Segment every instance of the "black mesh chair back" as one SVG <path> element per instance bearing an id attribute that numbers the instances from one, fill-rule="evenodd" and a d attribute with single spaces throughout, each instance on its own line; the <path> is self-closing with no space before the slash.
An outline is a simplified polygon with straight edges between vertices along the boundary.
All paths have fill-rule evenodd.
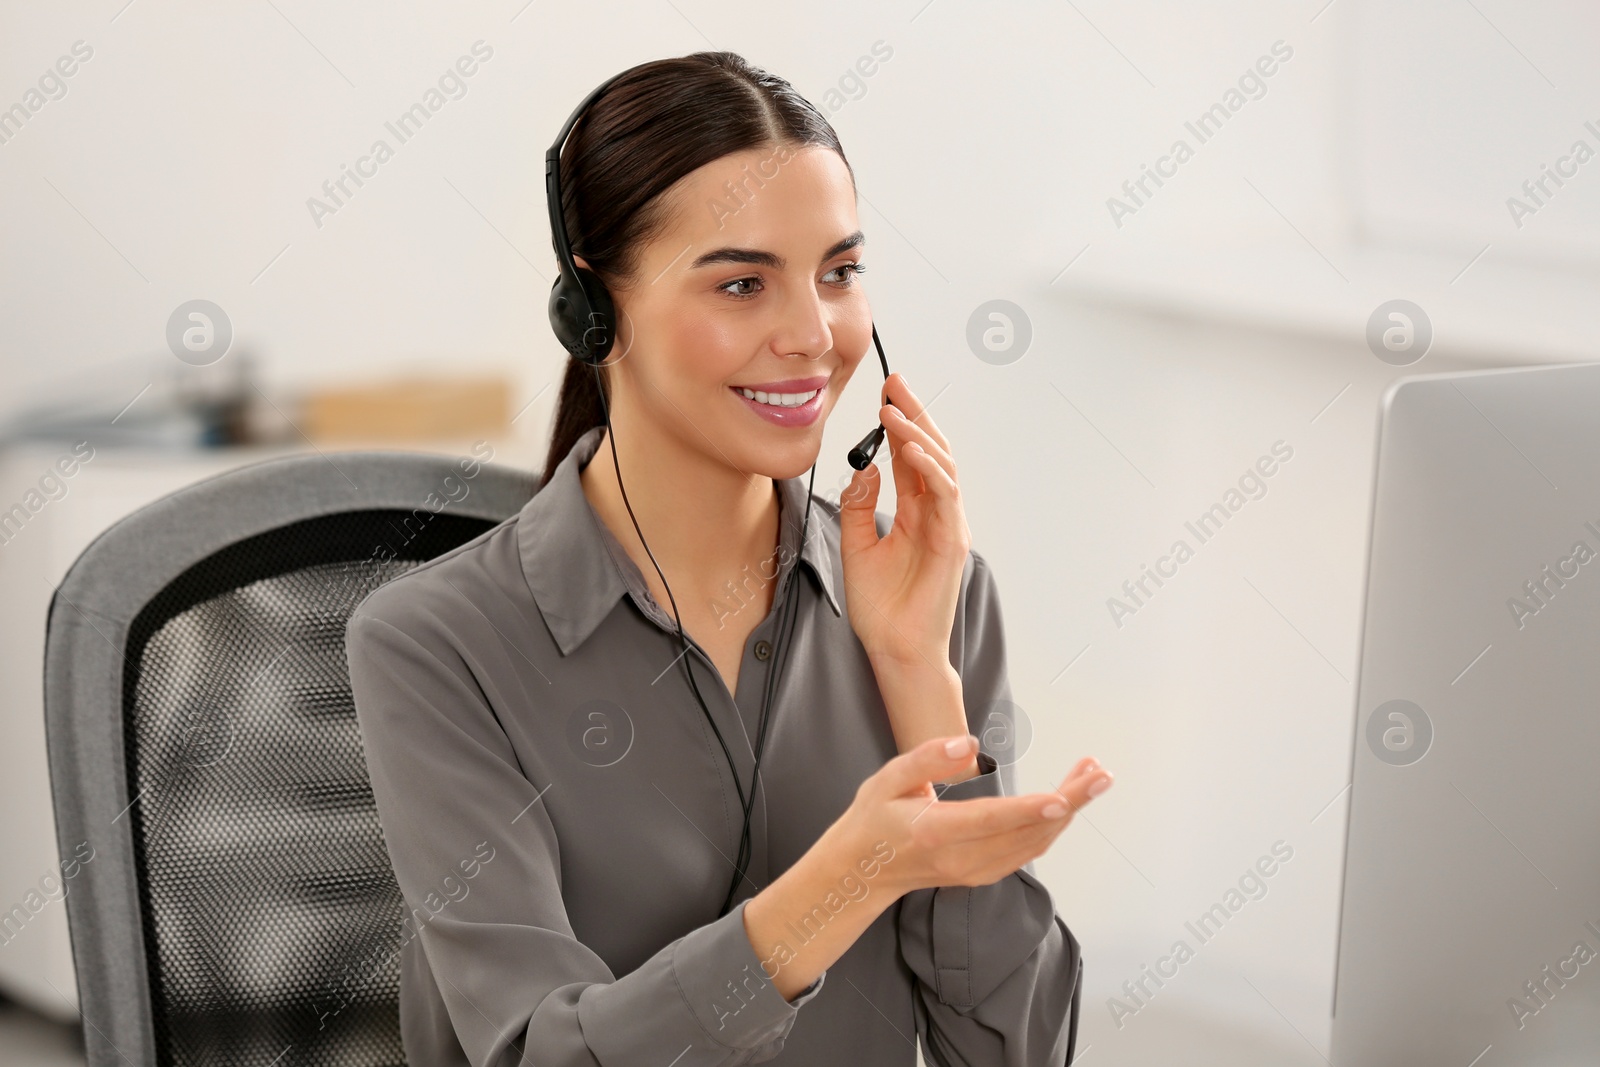
<path id="1" fill-rule="evenodd" d="M 381 834 L 352 699 L 344 650 L 345 621 L 358 603 L 382 582 L 479 537 L 517 512 L 536 491 L 537 475 L 472 460 L 399 452 L 351 452 L 272 459 L 209 478 L 140 509 L 101 534 L 74 563 L 49 605 L 45 658 L 45 706 L 52 792 L 89 1067 L 404 1064 L 398 1017 L 399 953 L 405 909 Z"/>

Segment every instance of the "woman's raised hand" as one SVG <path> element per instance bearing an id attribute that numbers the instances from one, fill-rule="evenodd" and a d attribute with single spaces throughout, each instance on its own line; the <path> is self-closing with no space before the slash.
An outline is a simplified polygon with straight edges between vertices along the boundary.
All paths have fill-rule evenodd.
<path id="1" fill-rule="evenodd" d="M 1044 853 L 1081 808 L 1110 786 L 1113 776 L 1092 757 L 1082 758 L 1055 791 L 1014 797 L 980 797 L 941 803 L 932 784 L 949 778 L 974 755 L 977 740 L 970 736 L 932 739 L 891 760 L 862 782 L 851 805 L 829 830 L 862 851 L 882 840 L 894 850 L 886 861 L 880 852 L 881 874 L 898 894 L 936 886 L 979 886 L 996 882 Z"/>
<path id="2" fill-rule="evenodd" d="M 947 441 L 898 372 L 885 380 L 880 419 L 887 433 L 897 498 L 893 527 L 880 540 L 873 520 L 881 479 L 875 464 L 855 473 L 841 499 L 841 553 L 847 586 L 846 597 L 852 627 L 872 659 L 908 664 L 948 662 L 951 631 L 970 540 L 954 463 Z"/>

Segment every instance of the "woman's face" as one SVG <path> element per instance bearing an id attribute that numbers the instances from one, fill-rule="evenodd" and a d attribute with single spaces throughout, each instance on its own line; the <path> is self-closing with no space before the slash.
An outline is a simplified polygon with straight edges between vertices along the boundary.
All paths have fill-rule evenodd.
<path id="1" fill-rule="evenodd" d="M 778 478 L 799 476 L 813 464 L 820 450 L 824 423 L 870 344 L 872 313 L 855 269 L 863 251 L 850 175 L 841 158 L 829 148 L 787 146 L 732 153 L 687 175 L 665 194 L 670 208 L 667 228 L 643 248 L 634 288 L 614 293 L 620 324 L 610 369 L 615 423 L 625 436 L 629 420 L 646 420 L 653 430 L 723 466 Z"/>

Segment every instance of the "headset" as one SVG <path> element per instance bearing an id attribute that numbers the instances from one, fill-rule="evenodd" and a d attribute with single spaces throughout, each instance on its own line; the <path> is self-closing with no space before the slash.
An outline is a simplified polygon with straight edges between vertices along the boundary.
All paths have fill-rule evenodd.
<path id="1" fill-rule="evenodd" d="M 560 269 L 548 301 L 549 320 L 558 339 L 570 356 L 593 368 L 609 435 L 613 433 L 608 404 L 598 376 L 616 341 L 616 312 L 612 296 L 595 273 L 576 264 L 565 224 L 560 185 L 560 155 L 567 138 L 581 116 L 604 91 L 635 68 L 628 69 L 607 80 L 589 93 L 568 118 L 546 156 L 546 186 L 552 241 Z M 743 819 L 735 870 L 718 917 L 730 912 L 739 882 L 744 879 L 753 850 L 750 834 L 751 817 L 758 783 L 771 700 L 787 662 L 788 636 L 799 606 L 792 590 L 800 569 L 798 557 L 784 584 L 784 615 L 780 618 L 778 639 L 768 663 L 755 747 L 751 788 L 747 798 L 732 757 L 696 683 L 675 598 L 642 534 L 624 488 L 615 446 L 610 450 L 624 502 L 636 531 L 669 596 L 682 653 L 680 657 L 690 687 L 725 756 L 741 802 Z M 872 461 L 887 432 L 881 423 L 848 453 L 848 463 L 857 470 L 864 470 Z M 806 543 L 816 469 L 813 463 L 807 490 L 807 505 L 800 538 L 802 551 Z M 871 334 L 886 381 L 891 373 L 874 324 Z"/>

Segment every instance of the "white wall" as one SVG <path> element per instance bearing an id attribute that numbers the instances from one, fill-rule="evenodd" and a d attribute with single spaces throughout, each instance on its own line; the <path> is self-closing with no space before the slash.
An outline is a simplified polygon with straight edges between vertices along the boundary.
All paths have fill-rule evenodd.
<path id="1" fill-rule="evenodd" d="M 1341 855 L 1347 773 L 1377 398 L 1403 370 L 1376 360 L 1362 341 L 1366 318 L 1381 301 L 1404 296 L 1428 309 L 1437 337 L 1419 371 L 1524 360 L 1593 358 L 1600 328 L 1590 310 L 1600 234 L 1600 160 L 1589 163 L 1520 229 L 1503 202 L 1600 116 L 1589 52 L 1600 15 L 1575 1 L 1514 5 L 1509 0 L 1183 4 L 909 2 L 740 9 L 698 0 L 557 6 L 543 2 L 361 8 L 284 0 L 234 7 L 107 0 L 90 8 L 4 3 L 0 24 L 0 106 L 8 105 L 79 39 L 95 53 L 0 152 L 0 412 L 43 385 L 125 356 L 161 352 L 167 314 L 195 296 L 219 302 L 262 363 L 269 391 L 407 369 L 505 368 L 519 377 L 519 407 L 557 380 L 562 367 L 542 311 L 551 273 L 541 155 L 575 102 L 608 74 L 649 58 L 723 46 L 787 77 L 816 102 L 880 39 L 894 54 L 833 117 L 859 179 L 875 313 L 891 362 L 921 388 L 958 452 L 975 539 L 1001 580 L 1017 698 L 1039 730 L 1022 776 L 1038 788 L 1092 751 L 1119 779 L 1040 865 L 1089 957 L 1083 1037 L 1103 1062 L 1140 1063 L 1149 1014 L 1113 1026 L 1105 1002 L 1280 837 L 1296 850 L 1270 889 L 1152 1001 L 1150 1015 L 1194 1009 L 1241 1018 L 1309 1063 L 1327 1044 Z M 1256 500 L 1121 629 L 1104 603 L 1280 438 L 1295 452 Z M 337 214 L 315 225 L 305 203 L 480 38 L 494 56 Z M 994 297 L 1021 304 L 1035 329 L 1029 353 L 1004 368 L 978 361 L 964 342 L 968 315 Z M 1204 145 L 1184 129 L 1279 40 L 1294 52 Z M 1187 135 L 1195 155 L 1118 226 L 1106 201 Z M 874 404 L 863 384 L 835 419 L 817 483 L 833 486 Z M 553 387 L 528 409 L 500 453 L 537 455 L 553 408 Z"/>

